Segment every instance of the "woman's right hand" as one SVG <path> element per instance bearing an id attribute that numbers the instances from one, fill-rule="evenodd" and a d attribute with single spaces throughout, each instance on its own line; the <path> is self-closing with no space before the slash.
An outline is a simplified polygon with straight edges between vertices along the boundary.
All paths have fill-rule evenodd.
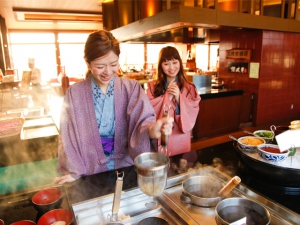
<path id="1" fill-rule="evenodd" d="M 72 182 L 76 180 L 77 179 L 73 178 L 69 173 L 68 175 L 66 175 L 59 177 L 54 178 L 54 181 L 53 179 L 52 184 L 63 184 L 67 182 Z"/>
<path id="2" fill-rule="evenodd" d="M 150 138 L 157 139 L 161 138 L 161 134 L 167 135 L 171 135 L 173 126 L 174 118 L 172 117 L 163 117 L 165 118 L 158 119 L 154 124 L 149 127 L 149 134 Z"/>

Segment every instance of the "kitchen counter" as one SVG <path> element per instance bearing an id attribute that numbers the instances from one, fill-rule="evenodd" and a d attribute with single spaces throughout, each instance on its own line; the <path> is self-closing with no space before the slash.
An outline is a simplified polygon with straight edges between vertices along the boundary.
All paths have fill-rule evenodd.
<path id="1" fill-rule="evenodd" d="M 198 93 L 200 94 L 202 100 L 215 98 L 228 97 L 232 96 L 243 95 L 244 91 L 243 90 L 225 89 L 198 89 Z"/>

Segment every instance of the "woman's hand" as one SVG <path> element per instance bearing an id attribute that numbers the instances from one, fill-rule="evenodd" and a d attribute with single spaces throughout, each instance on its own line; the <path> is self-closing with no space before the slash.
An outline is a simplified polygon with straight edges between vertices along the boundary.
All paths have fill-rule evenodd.
<path id="1" fill-rule="evenodd" d="M 157 139 L 159 139 L 161 136 L 161 134 L 167 135 L 171 135 L 173 126 L 173 121 L 175 120 L 171 117 L 163 117 L 165 118 L 158 119 L 155 124 L 151 125 L 149 129 L 149 134 L 150 138 Z"/>
<path id="2" fill-rule="evenodd" d="M 76 180 L 77 179 L 73 178 L 69 173 L 69 175 L 66 175 L 59 177 L 54 178 L 53 182 L 52 180 L 52 184 L 63 184 L 67 182 L 72 182 Z"/>
<path id="3" fill-rule="evenodd" d="M 174 96 L 177 103 L 178 104 L 179 104 L 179 100 L 180 92 L 179 88 L 176 82 L 175 83 L 173 79 L 168 86 L 167 91 L 169 93 L 170 99 L 171 101 L 173 98 Z"/>

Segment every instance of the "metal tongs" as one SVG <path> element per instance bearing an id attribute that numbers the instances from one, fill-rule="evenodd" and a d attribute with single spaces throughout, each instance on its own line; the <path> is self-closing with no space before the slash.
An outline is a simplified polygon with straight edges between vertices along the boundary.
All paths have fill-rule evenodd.
<path id="1" fill-rule="evenodd" d="M 167 147 L 169 139 L 169 136 L 167 135 L 162 134 L 161 137 L 161 148 L 160 153 L 164 154 L 164 155 L 168 156 L 172 153 L 170 152 L 168 152 Z M 164 103 L 163 109 L 163 113 L 162 117 L 164 118 L 165 117 L 169 117 L 169 113 L 171 108 L 171 106 L 169 106 L 165 104 Z"/>
<path id="2" fill-rule="evenodd" d="M 120 204 L 123 183 L 124 171 L 120 172 L 116 171 L 117 177 L 116 184 L 115 188 L 114 197 L 112 208 L 112 216 L 108 215 L 108 220 L 109 218 L 110 222 L 114 222 L 118 221 L 118 216 Z"/>

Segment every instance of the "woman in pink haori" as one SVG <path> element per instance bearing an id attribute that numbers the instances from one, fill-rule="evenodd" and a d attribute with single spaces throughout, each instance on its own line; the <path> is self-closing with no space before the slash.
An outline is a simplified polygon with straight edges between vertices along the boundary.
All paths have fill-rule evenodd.
<path id="1" fill-rule="evenodd" d="M 176 155 L 182 153 L 189 152 L 191 147 L 191 130 L 193 129 L 199 110 L 200 95 L 199 95 L 195 86 L 186 79 L 183 69 L 182 61 L 178 51 L 175 47 L 168 46 L 161 49 L 159 56 L 157 72 L 157 79 L 147 83 L 147 94 L 154 108 L 157 118 L 162 118 L 163 116 L 164 109 L 169 108 L 169 116 L 174 117 L 174 124 L 172 134 L 169 138 L 167 146 L 167 155 Z M 161 140 L 158 140 L 158 149 L 160 152 L 161 146 Z"/>

